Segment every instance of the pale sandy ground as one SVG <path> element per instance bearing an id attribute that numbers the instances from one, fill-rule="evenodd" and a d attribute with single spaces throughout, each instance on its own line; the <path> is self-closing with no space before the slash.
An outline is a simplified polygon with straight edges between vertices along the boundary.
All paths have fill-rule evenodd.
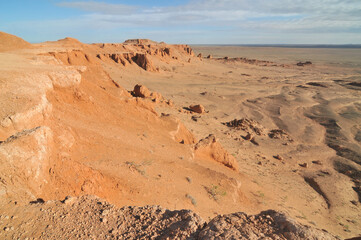
<path id="1" fill-rule="evenodd" d="M 15 201 L 22 206 L 37 198 L 62 200 L 69 195 L 94 194 L 118 206 L 155 204 L 170 209 L 192 209 L 207 220 L 219 214 L 241 211 L 252 214 L 268 209 L 282 210 L 301 223 L 321 228 L 341 237 L 353 237 L 361 234 L 360 179 L 361 102 L 359 85 L 361 76 L 359 68 L 348 66 L 348 49 L 333 55 L 326 50 L 286 49 L 266 49 L 267 55 L 258 49 L 232 48 L 216 49 L 195 47 L 195 51 L 216 56 L 245 57 L 263 59 L 273 62 L 214 59 L 202 59 L 189 55 L 184 47 L 173 47 L 170 56 L 150 55 L 149 59 L 155 72 L 146 71 L 134 63 L 123 65 L 107 57 L 96 58 L 97 55 L 146 51 L 149 47 L 130 45 L 84 45 L 72 39 L 38 44 L 26 49 L 0 52 L 1 109 L 0 154 L 0 168 L 2 215 L 21 214 L 11 209 Z M 178 118 L 193 134 L 197 141 L 211 134 L 215 135 L 226 150 L 236 158 L 239 170 L 235 171 L 206 157 L 195 155 L 190 135 L 174 117 Z M 244 139 L 248 131 L 233 129 L 221 124 L 236 119 L 246 118 L 258 121 L 263 133 L 254 137 L 258 145 Z M 125 90 L 130 90 L 139 83 L 173 101 L 174 105 L 133 98 Z M 207 113 L 195 114 L 183 109 L 192 104 L 203 104 Z M 267 135 L 272 129 L 283 129 L 289 136 L 274 140 Z M 10 223 L 1 219 L 1 226 L 21 226 L 25 222 L 17 217 Z M 315 62 L 312 66 L 297 67 L 294 63 L 308 60 Z M 356 56 L 361 50 L 355 49 L 349 63 L 358 64 Z M 334 63 L 338 60 L 346 65 L 340 64 L 336 67 L 324 63 L 330 60 Z M 320 51 L 335 58 L 320 58 Z M 180 144 L 178 139 L 184 139 L 186 144 Z M 296 58 L 292 52 L 299 52 Z M 282 160 L 274 158 L 278 154 Z"/>
<path id="2" fill-rule="evenodd" d="M 201 52 L 205 57 L 209 54 L 220 57 L 245 57 L 276 62 L 278 64 L 287 64 L 287 67 L 271 66 L 262 66 L 243 63 L 233 63 L 222 60 L 206 59 L 177 67 L 162 75 L 144 73 L 135 80 L 123 73 L 111 74 L 114 79 L 120 80 L 120 84 L 130 89 L 136 82 L 140 82 L 174 100 L 180 107 L 198 103 L 203 104 L 209 113 L 205 114 L 196 122 L 191 120 L 191 116 L 167 109 L 159 108 L 159 112 L 170 112 L 182 120 L 198 139 L 211 133 L 215 134 L 228 151 L 235 155 L 239 163 L 241 173 L 252 178 L 252 181 L 264 189 L 253 193 L 260 205 L 256 208 L 248 209 L 241 205 L 240 209 L 253 212 L 268 208 L 285 210 L 303 222 L 321 227 L 341 236 L 352 236 L 348 231 L 352 229 L 360 235 L 360 207 L 358 195 L 353 189 L 356 185 L 348 177 L 334 170 L 335 161 L 346 162 L 355 167 L 355 177 L 358 182 L 360 166 L 344 158 L 337 157 L 336 152 L 325 144 L 326 128 L 307 116 L 315 116 L 324 120 L 335 119 L 342 135 L 347 139 L 343 143 L 342 137 L 337 136 L 340 145 L 349 146 L 356 152 L 355 161 L 360 163 L 360 130 L 361 108 L 360 86 L 350 89 L 333 80 L 361 82 L 360 67 L 351 68 L 350 65 L 360 66 L 361 49 L 312 49 L 260 48 L 226 47 L 222 48 L 194 47 L 196 55 Z M 257 120 L 267 129 L 282 129 L 287 131 L 294 141 L 285 146 L 286 141 L 271 139 L 267 136 L 257 137 L 259 147 L 241 138 L 247 134 L 229 129 L 220 123 L 244 117 Z M 294 66 L 299 61 L 312 61 L 314 65 L 306 67 Z M 319 187 L 317 191 L 306 182 L 305 178 L 314 180 Z M 310 82 L 323 83 L 326 87 L 306 85 Z M 279 154 L 285 159 L 280 161 L 272 157 Z M 308 168 L 300 167 L 302 163 L 308 163 Z M 320 165 L 313 162 L 320 161 Z"/>

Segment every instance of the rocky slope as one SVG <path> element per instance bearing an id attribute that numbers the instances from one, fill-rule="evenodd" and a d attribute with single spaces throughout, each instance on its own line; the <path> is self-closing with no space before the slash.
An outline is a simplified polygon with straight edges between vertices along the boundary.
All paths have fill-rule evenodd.
<path id="1" fill-rule="evenodd" d="M 242 212 L 218 216 L 207 223 L 197 214 L 189 210 L 180 210 L 170 211 L 159 206 L 127 207 L 118 208 L 98 198 L 90 196 L 85 196 L 78 198 L 69 197 L 62 201 L 50 201 L 44 202 L 40 199 L 20 208 L 10 204 L 8 210 L 2 213 L 0 220 L 1 225 L 5 226 L 0 234 L 4 239 L 23 239 L 28 238 L 51 239 L 255 239 L 287 239 L 292 240 L 301 239 L 332 240 L 337 238 L 326 232 L 302 225 L 297 223 L 285 215 L 272 210 L 262 212 L 257 215 L 248 215 Z"/>

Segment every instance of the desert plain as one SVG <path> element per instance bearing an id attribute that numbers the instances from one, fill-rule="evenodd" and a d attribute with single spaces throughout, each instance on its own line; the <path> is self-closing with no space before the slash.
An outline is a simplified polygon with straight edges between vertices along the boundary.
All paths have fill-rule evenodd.
<path id="1" fill-rule="evenodd" d="M 181 45 L 171 45 L 144 39 L 129 40 L 123 43 L 103 43 L 87 44 L 68 38 L 53 42 L 31 44 L 13 35 L 0 32 L 0 235 L 2 239 L 128 239 L 141 238 L 178 239 L 240 239 L 244 236 L 241 228 L 248 229 L 248 239 L 342 239 L 361 236 L 361 49 L 323 48 L 295 48 Z M 286 228 L 276 224 L 278 213 L 285 214 L 296 228 Z M 231 215 L 240 212 L 250 215 L 248 227 L 238 224 L 243 215 Z M 270 209 L 277 212 L 253 216 Z M 144 212 L 151 214 L 143 218 Z"/>

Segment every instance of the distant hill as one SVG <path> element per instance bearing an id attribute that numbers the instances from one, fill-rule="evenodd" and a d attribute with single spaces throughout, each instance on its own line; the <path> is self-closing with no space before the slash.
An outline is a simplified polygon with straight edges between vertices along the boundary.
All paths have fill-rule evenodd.
<path id="1" fill-rule="evenodd" d="M 0 32 L 0 51 L 6 51 L 20 49 L 26 48 L 30 48 L 32 45 L 28 42 L 18 37 L 4 32 Z"/>

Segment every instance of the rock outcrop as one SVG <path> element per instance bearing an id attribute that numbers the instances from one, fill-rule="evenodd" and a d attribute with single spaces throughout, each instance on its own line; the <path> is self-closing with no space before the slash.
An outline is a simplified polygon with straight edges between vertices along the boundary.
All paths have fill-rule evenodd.
<path id="1" fill-rule="evenodd" d="M 149 39 L 129 39 L 125 41 L 124 44 L 137 44 L 141 45 L 146 44 L 156 44 L 158 43 Z"/>
<path id="2" fill-rule="evenodd" d="M 195 56 L 192 48 L 187 45 L 168 45 L 164 43 L 159 43 L 145 39 L 132 39 L 126 41 L 122 44 L 92 44 L 95 46 L 99 47 L 100 51 L 96 53 L 96 57 L 101 60 L 104 61 L 110 60 L 118 64 L 122 64 L 124 66 L 132 65 L 133 63 L 148 72 L 158 72 L 162 70 L 168 71 L 168 66 L 172 61 L 189 62 L 190 57 Z"/>
<path id="3" fill-rule="evenodd" d="M 206 159 L 220 163 L 229 168 L 233 170 L 238 171 L 238 165 L 237 160 L 224 149 L 220 143 L 219 143 L 214 135 L 210 134 L 209 136 L 205 138 L 200 140 L 195 146 L 195 157 L 198 158 L 202 159 Z"/>
<path id="4" fill-rule="evenodd" d="M 131 95 L 135 97 L 150 99 L 154 102 L 156 103 L 165 102 L 165 101 L 164 97 L 159 93 L 157 92 L 151 92 L 146 86 L 137 84 L 131 92 Z M 170 101 L 166 101 L 168 104 L 169 102 Z"/>
<path id="5" fill-rule="evenodd" d="M 264 135 L 264 132 L 265 130 L 263 126 L 255 120 L 246 118 L 241 118 L 243 119 L 235 119 L 231 121 L 223 123 L 225 125 L 231 128 L 237 129 L 245 131 L 249 133 L 254 133 L 258 135 Z"/>
<path id="6" fill-rule="evenodd" d="M 156 69 L 151 61 L 147 55 L 148 54 L 136 54 L 132 59 L 137 65 L 146 71 L 152 72 L 156 72 L 159 70 L 157 69 Z"/>
<path id="7" fill-rule="evenodd" d="M 53 137 L 52 130 L 48 127 L 42 127 L 38 127 L 24 130 L 16 134 L 11 136 L 4 141 L 0 143 L 0 177 L 3 181 L 8 182 L 17 183 L 14 185 L 9 185 L 5 186 L 5 192 L 10 196 L 16 193 L 20 193 L 32 196 L 32 193 L 39 194 L 43 186 L 47 183 L 46 172 L 48 169 L 49 163 L 49 159 L 51 152 Z"/>
<path id="8" fill-rule="evenodd" d="M 187 144 L 187 145 L 196 143 L 196 139 L 192 133 L 188 130 L 180 120 L 170 115 L 165 115 L 160 118 L 165 121 L 166 121 L 167 124 L 169 129 L 171 129 L 170 134 L 174 141 L 179 142 L 177 143 Z"/>

